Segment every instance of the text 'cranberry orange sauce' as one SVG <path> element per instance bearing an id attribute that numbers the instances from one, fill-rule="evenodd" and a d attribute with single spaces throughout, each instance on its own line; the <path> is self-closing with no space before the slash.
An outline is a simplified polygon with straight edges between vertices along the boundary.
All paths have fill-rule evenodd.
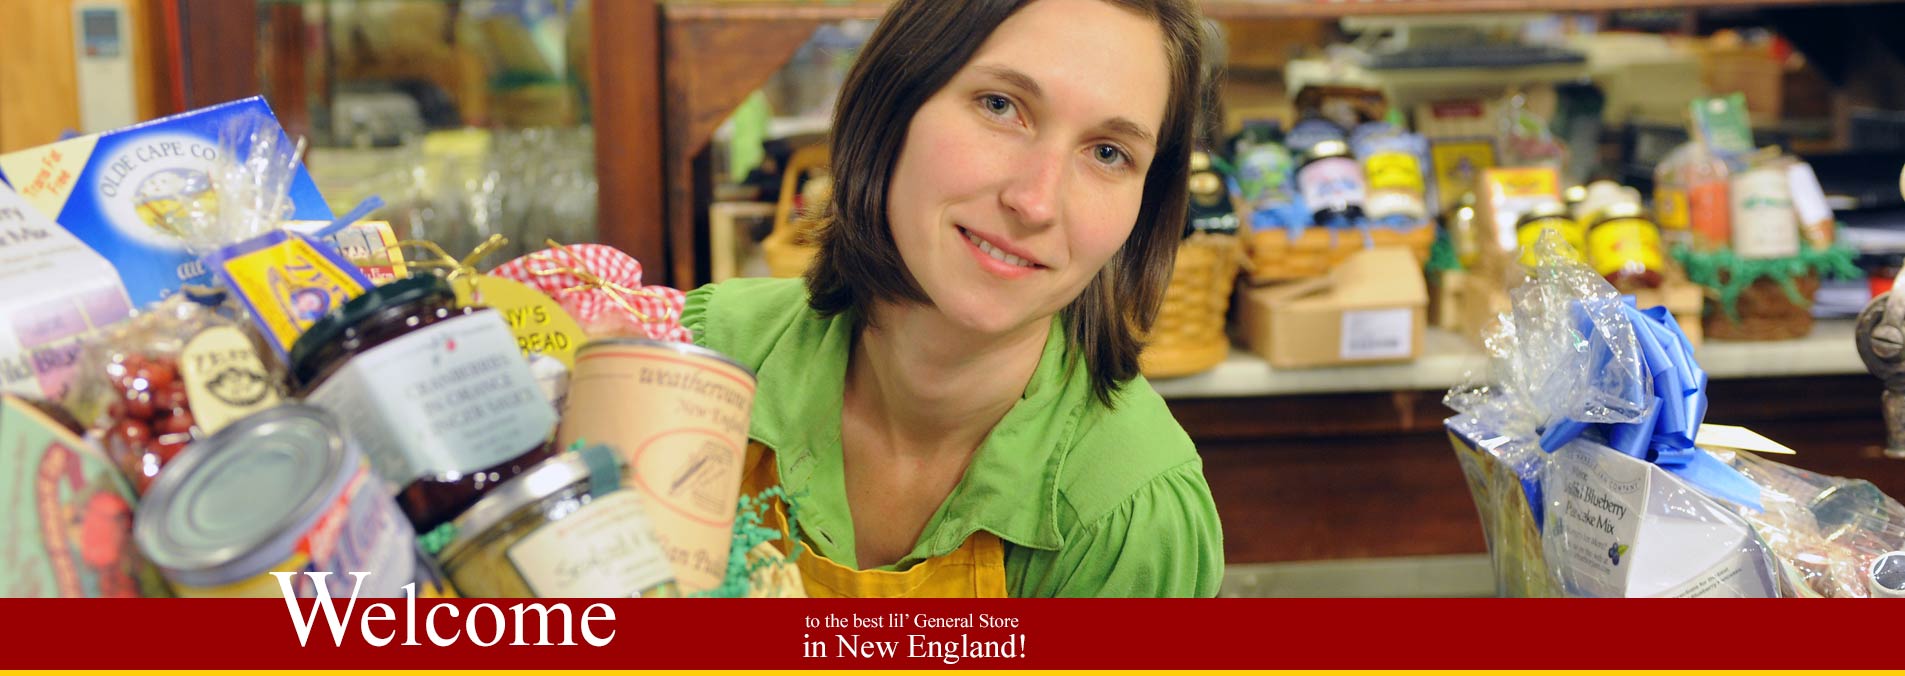
<path id="1" fill-rule="evenodd" d="M 328 410 L 342 420 L 347 434 L 362 448 L 418 532 L 425 533 L 450 520 L 477 501 L 485 491 L 549 457 L 556 450 L 547 442 L 556 423 L 556 412 L 538 386 L 506 322 L 496 310 L 458 305 L 453 287 L 440 277 L 426 274 L 377 286 L 316 323 L 296 341 L 289 354 L 292 387 L 306 402 Z"/>

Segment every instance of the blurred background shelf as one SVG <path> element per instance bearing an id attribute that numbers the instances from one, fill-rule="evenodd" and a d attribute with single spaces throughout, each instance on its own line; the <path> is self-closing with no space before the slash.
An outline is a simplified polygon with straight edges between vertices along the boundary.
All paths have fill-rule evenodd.
<path id="1" fill-rule="evenodd" d="M 1276 369 L 1258 355 L 1235 346 L 1224 363 L 1199 375 L 1151 381 L 1154 389 L 1168 399 L 1263 397 L 1322 393 L 1379 392 L 1402 390 L 1444 390 L 1465 381 L 1470 372 L 1479 372 L 1487 364 L 1482 351 L 1473 341 L 1444 329 L 1428 327 L 1422 356 L 1412 362 L 1308 369 Z M 1788 341 L 1748 342 L 1708 341 L 1696 349 L 1697 358 L 1712 380 L 1757 379 L 1866 374 L 1854 347 L 1853 320 L 1821 320 L 1807 337 Z"/>

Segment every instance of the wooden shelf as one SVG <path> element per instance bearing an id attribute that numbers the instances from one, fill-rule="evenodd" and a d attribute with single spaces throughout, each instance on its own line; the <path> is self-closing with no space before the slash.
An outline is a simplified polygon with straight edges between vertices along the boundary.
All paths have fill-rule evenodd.
<path id="1" fill-rule="evenodd" d="M 780 69 L 820 25 L 846 19 L 878 19 L 890 4 L 887 0 L 844 0 L 836 2 L 779 2 L 712 0 L 675 0 L 659 2 L 660 151 L 633 158 L 619 156 L 634 146 L 603 136 L 599 152 L 618 158 L 602 162 L 614 166 L 622 176 L 659 175 L 666 188 L 659 205 L 644 199 L 619 200 L 605 197 L 603 220 L 618 223 L 616 242 L 653 245 L 666 241 L 666 265 L 657 251 L 649 268 L 661 272 L 657 279 L 685 289 L 706 281 L 699 248 L 710 202 L 711 169 L 706 151 L 716 129 L 750 93 Z M 1206 15 L 1221 19 L 1325 19 L 1345 16 L 1506 12 L 1584 12 L 1645 9 L 1694 9 L 1852 5 L 1859 0 L 1203 0 Z M 619 15 L 614 26 L 598 23 L 599 43 L 626 53 L 640 35 L 617 39 L 631 18 Z M 615 185 L 604 175 L 603 196 L 639 186 Z M 628 56 L 601 60 L 625 68 L 636 57 Z M 629 91 L 623 100 L 639 106 L 640 95 Z M 635 86 L 646 92 L 647 82 Z"/>
<path id="2" fill-rule="evenodd" d="M 1329 18 L 1349 16 L 1521 12 L 1587 12 L 1660 9 L 1705 9 L 1870 4 L 1870 0 L 1205 0 L 1202 4 L 1205 15 L 1220 19 Z M 890 3 L 884 0 L 854 0 L 819 3 L 773 2 L 730 2 L 718 0 L 685 0 L 662 3 L 668 20 L 691 21 L 826 21 L 878 18 Z"/>
<path id="3" fill-rule="evenodd" d="M 1426 332 L 1423 354 L 1412 362 L 1388 364 L 1288 370 L 1275 369 L 1255 354 L 1236 346 L 1224 363 L 1204 373 L 1179 378 L 1151 380 L 1154 389 L 1169 400 L 1410 391 L 1440 391 L 1465 381 L 1471 372 L 1480 373 L 1487 365 L 1483 352 L 1471 340 L 1433 327 Z M 1795 340 L 1760 342 L 1708 341 L 1696 349 L 1696 358 L 1712 381 L 1830 376 L 1855 376 L 1867 373 L 1855 350 L 1852 319 L 1818 320 L 1809 336 Z"/>

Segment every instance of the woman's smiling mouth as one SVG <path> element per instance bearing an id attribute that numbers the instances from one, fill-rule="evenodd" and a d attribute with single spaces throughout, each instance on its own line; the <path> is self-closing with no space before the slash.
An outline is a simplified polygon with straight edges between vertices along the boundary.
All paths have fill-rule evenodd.
<path id="1" fill-rule="evenodd" d="M 1017 278 L 1038 270 L 1046 269 L 1046 266 L 1028 257 L 1009 251 L 980 235 L 961 226 L 955 226 L 964 237 L 970 249 L 981 262 L 982 266 L 995 273 L 1010 278 Z"/>

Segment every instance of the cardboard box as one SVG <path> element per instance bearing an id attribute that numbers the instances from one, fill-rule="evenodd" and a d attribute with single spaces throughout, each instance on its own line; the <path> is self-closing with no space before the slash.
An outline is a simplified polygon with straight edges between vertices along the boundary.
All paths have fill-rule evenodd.
<path id="1" fill-rule="evenodd" d="M 1545 202 L 1562 203 L 1562 195 L 1559 174 L 1554 167 L 1537 167 L 1491 168 L 1483 172 L 1482 189 L 1477 208 L 1477 235 L 1483 246 L 1479 267 L 1482 271 L 1505 270 L 1507 263 L 1515 258 L 1520 244 L 1517 232 L 1517 222 L 1524 213 Z"/>
<path id="2" fill-rule="evenodd" d="M 178 237 L 166 230 L 166 216 L 189 206 L 211 207 L 217 201 L 208 176 L 218 158 L 220 137 L 233 122 L 250 115 L 273 115 L 262 97 L 253 97 L 103 133 L 77 137 L 42 146 L 0 155 L 0 173 L 21 196 L 115 266 L 135 307 L 144 307 L 173 293 L 186 284 L 211 285 L 211 275 Z M 334 217 L 309 175 L 300 167 L 289 188 L 293 219 L 330 221 Z"/>
<path id="3" fill-rule="evenodd" d="M 1358 252 L 1330 271 L 1329 277 L 1280 285 L 1245 289 L 1240 300 L 1240 321 L 1248 346 L 1278 369 L 1414 360 L 1422 351 L 1428 291 L 1413 254 L 1404 248 L 1378 247 Z"/>
<path id="4" fill-rule="evenodd" d="M 51 401 L 62 400 L 74 379 L 83 342 L 105 327 L 129 316 L 132 309 L 124 286 L 110 263 L 27 203 L 24 198 L 0 184 L 0 391 Z"/>

